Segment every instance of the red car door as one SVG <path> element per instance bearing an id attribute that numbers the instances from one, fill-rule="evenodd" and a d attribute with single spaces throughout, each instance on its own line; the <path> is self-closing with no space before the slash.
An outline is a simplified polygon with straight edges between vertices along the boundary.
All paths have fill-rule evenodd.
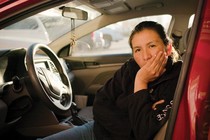
<path id="1" fill-rule="evenodd" d="M 198 8 L 192 28 L 189 40 L 189 44 L 184 61 L 182 70 L 180 80 L 177 91 L 177 95 L 175 96 L 174 103 L 174 108 L 171 115 L 173 119 L 169 122 L 168 133 L 166 133 L 166 139 L 181 140 L 210 140 L 210 0 L 205 0 L 203 1 L 199 1 Z"/>

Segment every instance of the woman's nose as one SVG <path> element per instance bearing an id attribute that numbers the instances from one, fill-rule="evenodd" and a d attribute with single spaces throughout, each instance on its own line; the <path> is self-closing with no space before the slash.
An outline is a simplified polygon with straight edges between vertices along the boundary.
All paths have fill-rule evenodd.
<path id="1" fill-rule="evenodd" d="M 152 56 L 150 52 L 148 50 L 144 50 L 143 53 L 143 57 L 144 61 L 148 61 Z"/>

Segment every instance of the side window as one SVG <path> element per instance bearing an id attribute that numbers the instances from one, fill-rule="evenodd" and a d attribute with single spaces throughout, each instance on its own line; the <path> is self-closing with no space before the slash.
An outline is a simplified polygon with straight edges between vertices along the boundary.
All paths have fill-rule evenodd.
<path id="1" fill-rule="evenodd" d="M 170 15 L 159 15 L 157 16 L 151 16 L 132 19 L 127 20 L 115 23 L 95 31 L 77 40 L 76 45 L 73 49 L 72 56 L 96 56 L 105 55 L 124 54 L 128 54 L 132 53 L 131 49 L 128 42 L 129 38 L 129 36 L 132 30 L 139 22 L 149 20 L 155 21 L 161 24 L 165 27 L 166 32 L 167 32 L 172 18 Z"/>

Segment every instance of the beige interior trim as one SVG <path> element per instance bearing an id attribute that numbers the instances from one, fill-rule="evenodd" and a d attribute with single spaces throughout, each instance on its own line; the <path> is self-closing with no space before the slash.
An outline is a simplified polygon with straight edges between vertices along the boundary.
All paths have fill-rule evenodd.
<path id="1" fill-rule="evenodd" d="M 168 120 L 164 125 L 159 131 L 156 135 L 153 140 L 164 140 L 165 138 L 166 129 L 168 124 Z"/>

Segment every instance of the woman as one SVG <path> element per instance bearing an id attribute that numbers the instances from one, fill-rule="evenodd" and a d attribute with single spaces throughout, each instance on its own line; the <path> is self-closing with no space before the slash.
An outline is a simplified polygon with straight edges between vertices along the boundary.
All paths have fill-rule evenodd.
<path id="1" fill-rule="evenodd" d="M 46 138 L 60 139 L 83 140 L 145 140 L 152 139 L 159 130 L 169 118 L 170 109 L 173 103 L 173 98 L 177 83 L 182 63 L 181 61 L 177 61 L 176 53 L 167 37 L 163 27 L 158 23 L 151 21 L 140 22 L 135 28 L 130 35 L 129 42 L 133 52 L 133 58 L 126 62 L 102 88 L 97 92 L 93 107 L 94 121 L 86 124 L 60 133 Z"/>

